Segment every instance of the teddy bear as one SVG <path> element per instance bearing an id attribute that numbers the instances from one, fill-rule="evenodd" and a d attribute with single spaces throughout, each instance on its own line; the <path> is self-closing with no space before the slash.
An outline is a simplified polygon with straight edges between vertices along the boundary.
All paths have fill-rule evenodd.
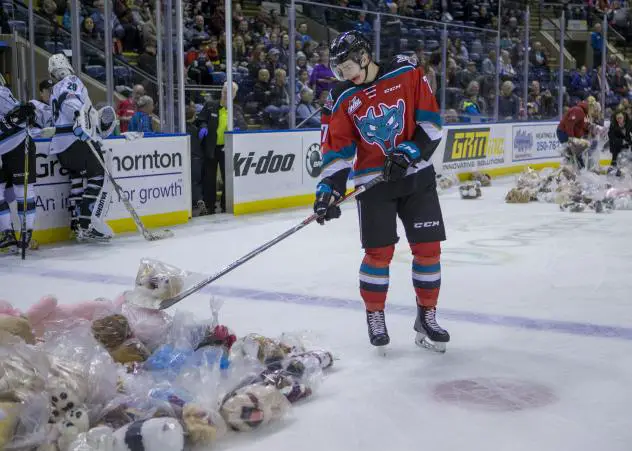
<path id="1" fill-rule="evenodd" d="M 5 331 L 14 336 L 17 336 L 24 340 L 27 344 L 35 344 L 35 339 L 30 322 L 19 310 L 13 308 L 11 304 L 0 299 L 0 331 Z M 7 344 L 5 339 L 7 335 L 3 334 L 0 337 L 0 345 Z"/>

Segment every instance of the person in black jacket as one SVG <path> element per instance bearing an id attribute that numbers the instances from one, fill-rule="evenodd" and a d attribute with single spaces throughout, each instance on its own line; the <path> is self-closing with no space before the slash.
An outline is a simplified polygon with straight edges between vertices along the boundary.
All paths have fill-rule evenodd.
<path id="1" fill-rule="evenodd" d="M 220 101 L 213 100 L 207 101 L 197 118 L 198 136 L 203 157 L 202 170 L 202 182 L 203 200 L 208 214 L 214 214 L 217 195 L 217 170 L 219 165 L 220 175 L 225 186 L 225 170 L 224 135 L 227 127 L 228 119 L 226 104 L 227 92 L 227 81 L 223 87 Z M 233 110 L 234 130 L 246 129 L 247 125 L 242 111 L 239 105 L 233 104 Z M 220 201 L 221 212 L 226 212 L 225 189 L 223 189 Z M 233 99 L 236 95 L 239 86 L 233 81 Z"/>
<path id="2" fill-rule="evenodd" d="M 612 155 L 612 161 L 611 166 L 616 167 L 617 165 L 617 160 L 618 156 L 623 149 L 629 147 L 632 143 L 632 130 L 626 120 L 624 112 L 620 111 L 616 113 L 615 120 L 611 121 L 608 134 L 609 138 L 610 151 Z"/>
<path id="3" fill-rule="evenodd" d="M 190 136 L 191 156 L 191 175 L 192 197 L 192 216 L 194 217 L 207 214 L 206 206 L 203 197 L 203 179 L 202 179 L 204 160 L 204 155 L 201 147 L 201 143 L 199 137 L 199 130 L 196 124 L 196 113 L 195 104 L 191 103 L 186 107 L 186 133 Z"/>

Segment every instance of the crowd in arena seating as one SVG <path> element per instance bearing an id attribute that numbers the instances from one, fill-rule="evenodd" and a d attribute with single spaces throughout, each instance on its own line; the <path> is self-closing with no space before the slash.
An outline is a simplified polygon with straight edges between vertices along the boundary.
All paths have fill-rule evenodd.
<path id="1" fill-rule="evenodd" d="M 278 9 L 250 8 L 246 15 L 241 3 L 233 2 L 233 79 L 240 88 L 236 101 L 249 127 L 284 128 L 289 125 L 288 112 L 295 110 L 298 123 L 306 127 L 319 127 L 319 110 L 335 80 L 328 64 L 327 42 L 312 39 L 309 27 L 324 26 L 337 30 L 358 29 L 374 39 L 373 20 L 377 11 L 418 19 L 441 20 L 448 23 L 445 122 L 476 122 L 492 120 L 498 95 L 498 120 L 548 119 L 558 117 L 558 73 L 549 65 L 550 56 L 541 42 L 531 39 L 529 46 L 524 46 L 524 2 L 503 1 L 500 55 L 496 55 L 497 0 L 399 0 L 326 0 L 334 5 L 357 8 L 352 11 L 303 4 L 302 14 L 311 19 L 310 23 L 297 21 L 295 58 L 291 58 L 286 17 L 280 16 Z M 201 109 L 209 92 L 218 92 L 226 80 L 224 2 L 220 0 L 185 1 L 184 62 L 188 85 L 209 86 L 208 92 L 192 91 L 188 97 Z M 152 76 L 156 74 L 156 31 L 153 0 L 114 0 L 112 11 L 112 33 L 116 61 L 129 63 Z M 384 16 L 380 26 L 382 59 L 397 53 L 415 54 L 425 69 L 435 92 L 441 96 L 442 26 Z M 600 71 L 601 32 L 599 23 L 593 23 L 594 12 L 607 14 L 612 24 L 626 25 L 622 19 L 623 1 L 593 0 L 565 0 L 567 19 L 587 19 L 594 29 L 591 38 L 594 54 L 593 67 L 566 71 L 564 78 L 564 102 L 565 108 L 599 91 L 602 85 Z M 69 47 L 69 42 L 56 28 L 70 30 L 70 5 L 66 0 L 41 0 L 38 13 L 50 20 L 48 27 L 38 27 L 38 43 L 51 51 L 51 44 Z M 81 4 L 81 30 L 83 40 L 103 49 L 104 0 L 83 0 Z M 613 108 L 628 97 L 630 76 L 623 72 L 618 77 L 614 61 L 609 56 L 606 105 Z M 131 87 L 120 92 L 132 99 L 132 86 L 141 81 L 148 98 L 156 98 L 155 86 L 128 72 L 122 63 L 115 72 L 115 83 Z M 87 48 L 84 52 L 84 70 L 97 79 L 104 79 L 103 62 Z M 289 63 L 296 62 L 296 85 L 289 87 Z M 290 105 L 290 88 L 295 90 L 296 105 Z M 500 86 L 496 85 L 497 63 L 500 70 Z M 523 95 L 526 85 L 528 96 L 525 104 Z M 491 29 L 489 34 L 480 29 Z"/>

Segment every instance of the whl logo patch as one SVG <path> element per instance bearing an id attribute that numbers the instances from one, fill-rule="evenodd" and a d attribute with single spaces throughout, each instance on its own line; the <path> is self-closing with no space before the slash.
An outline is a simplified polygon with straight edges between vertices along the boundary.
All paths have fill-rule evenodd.
<path id="1" fill-rule="evenodd" d="M 265 154 L 255 159 L 255 152 L 249 152 L 245 157 L 240 153 L 235 153 L 233 158 L 234 172 L 234 177 L 246 176 L 250 174 L 256 174 L 256 175 L 277 173 L 278 172 L 288 172 L 293 169 L 295 158 L 295 154 L 278 154 L 271 150 Z"/>

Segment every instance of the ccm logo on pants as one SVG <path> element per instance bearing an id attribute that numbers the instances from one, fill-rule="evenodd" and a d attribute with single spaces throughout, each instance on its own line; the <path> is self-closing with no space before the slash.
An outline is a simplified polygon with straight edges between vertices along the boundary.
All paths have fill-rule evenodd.
<path id="1" fill-rule="evenodd" d="M 424 222 L 414 223 L 414 227 L 415 229 L 426 228 L 437 227 L 440 225 L 440 221 L 426 221 L 428 222 Z"/>

